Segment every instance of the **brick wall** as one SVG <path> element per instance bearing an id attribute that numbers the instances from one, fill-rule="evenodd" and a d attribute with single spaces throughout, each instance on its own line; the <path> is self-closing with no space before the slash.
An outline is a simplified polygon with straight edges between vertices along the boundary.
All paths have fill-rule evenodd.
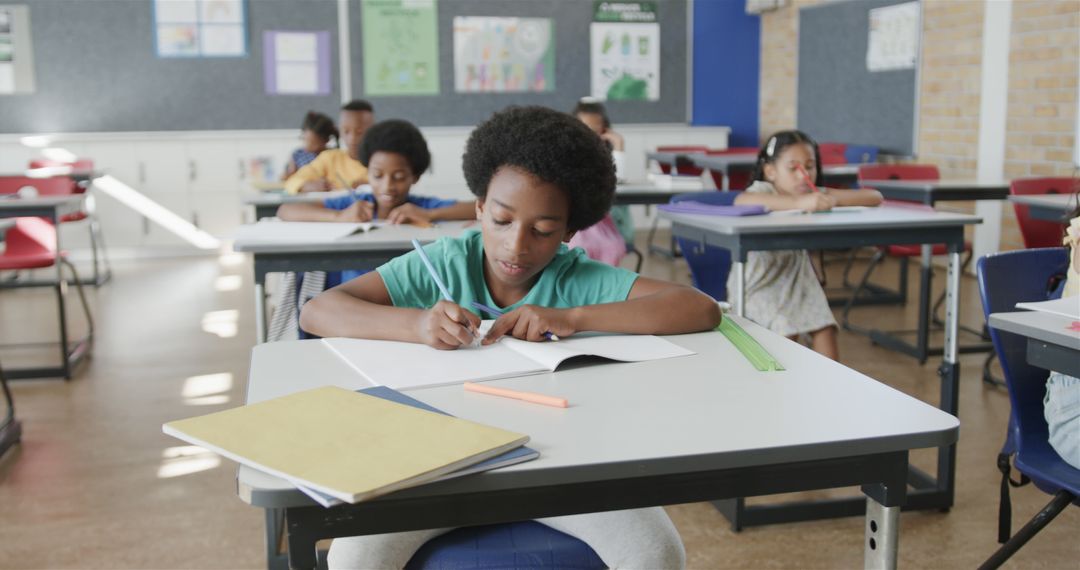
<path id="1" fill-rule="evenodd" d="M 798 48 L 798 8 L 817 4 L 822 0 L 794 0 L 782 8 L 761 14 L 761 45 L 760 74 L 759 137 L 762 141 L 772 133 L 781 130 L 790 129 L 796 127 Z"/>

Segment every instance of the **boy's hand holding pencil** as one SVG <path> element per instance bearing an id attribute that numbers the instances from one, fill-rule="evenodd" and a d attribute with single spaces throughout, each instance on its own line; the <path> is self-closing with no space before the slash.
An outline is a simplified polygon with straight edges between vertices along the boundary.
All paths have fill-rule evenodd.
<path id="1" fill-rule="evenodd" d="M 367 222 L 372 220 L 374 215 L 374 204 L 361 200 L 350 204 L 347 208 L 337 211 L 336 218 L 341 222 Z"/>
<path id="2" fill-rule="evenodd" d="M 386 217 L 387 222 L 393 224 L 411 224 L 420 227 L 432 227 L 431 213 L 427 210 L 410 203 L 404 203 L 393 209 Z"/>
<path id="3" fill-rule="evenodd" d="M 419 333 L 424 343 L 437 349 L 444 350 L 451 350 L 471 345 L 475 338 L 481 322 L 480 317 L 453 302 L 443 300 L 438 302 L 435 306 L 423 312 L 419 324 Z"/>

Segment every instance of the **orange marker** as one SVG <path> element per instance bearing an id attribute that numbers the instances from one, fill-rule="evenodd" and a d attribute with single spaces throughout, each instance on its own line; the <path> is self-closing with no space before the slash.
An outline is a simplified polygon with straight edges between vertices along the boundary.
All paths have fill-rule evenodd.
<path id="1" fill-rule="evenodd" d="M 804 179 L 814 192 L 821 192 L 811 180 L 806 169 L 802 165 L 798 165 L 798 169 L 802 174 Z"/>
<path id="2" fill-rule="evenodd" d="M 533 403 L 555 407 L 568 408 L 568 403 L 567 399 L 535 393 L 495 387 L 486 385 L 469 382 L 464 382 L 464 389 L 468 391 L 521 400 Z"/>

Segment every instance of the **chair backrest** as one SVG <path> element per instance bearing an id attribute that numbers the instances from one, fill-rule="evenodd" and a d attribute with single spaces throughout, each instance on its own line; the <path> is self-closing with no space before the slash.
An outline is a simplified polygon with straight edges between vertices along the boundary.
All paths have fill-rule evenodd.
<path id="1" fill-rule="evenodd" d="M 51 257 L 55 255 L 57 247 L 56 232 L 53 225 L 43 218 L 31 217 L 19 217 L 14 219 L 15 224 L 6 231 L 4 238 L 5 246 L 3 256 L 23 256 L 47 254 Z"/>
<path id="2" fill-rule="evenodd" d="M 728 190 L 743 190 L 750 185 L 753 172 L 753 168 L 747 169 L 734 168 L 729 170 L 728 175 Z M 759 151 L 756 147 L 732 147 L 722 150 L 709 150 L 706 154 L 711 155 L 740 154 L 755 154 Z M 717 188 L 723 188 L 723 173 L 709 171 Z"/>
<path id="3" fill-rule="evenodd" d="M 1022 236 L 1025 248 L 1036 248 L 1060 246 L 1063 235 L 1063 224 L 1042 220 L 1036 220 L 1031 217 L 1028 206 L 1013 202 L 1014 209 Z M 1030 178 L 1013 180 L 1010 186 L 1010 194 L 1015 195 L 1074 194 L 1080 190 L 1080 186 L 1074 178 Z"/>
<path id="4" fill-rule="evenodd" d="M 22 176 L 0 176 L 0 194 L 11 194 L 16 193 L 22 188 L 28 186 L 35 188 L 39 196 L 56 195 L 67 195 L 81 192 L 74 180 L 65 176 L 56 176 L 41 178 Z"/>
<path id="5" fill-rule="evenodd" d="M 982 257 L 977 264 L 978 283 L 984 314 L 987 318 L 991 313 L 1015 311 L 1015 303 L 1047 300 L 1053 296 L 1060 278 L 1064 277 L 1068 264 L 1067 249 L 1060 247 L 1003 252 Z M 1047 448 L 1048 429 L 1043 413 L 1043 400 L 1048 371 L 1031 365 L 1026 361 L 1026 339 L 1021 336 L 992 328 L 988 331 L 1002 367 L 1012 406 L 1008 438 L 1016 447 L 1015 451 L 1020 454 L 1026 446 L 1041 449 Z"/>
<path id="6" fill-rule="evenodd" d="M 72 172 L 81 173 L 89 172 L 93 171 L 93 159 L 78 158 L 74 161 L 68 162 L 44 158 L 36 158 L 31 160 L 28 165 L 30 169 L 34 169 L 52 167 L 70 167 Z"/>
<path id="7" fill-rule="evenodd" d="M 878 156 L 878 147 L 867 145 L 860 145 L 848 144 L 844 154 L 844 159 L 847 164 L 859 164 L 876 163 Z"/>
<path id="8" fill-rule="evenodd" d="M 846 158 L 846 151 L 847 145 L 843 143 L 831 142 L 818 143 L 818 148 L 821 158 L 821 165 L 818 166 L 845 164 L 848 162 Z"/>
<path id="9" fill-rule="evenodd" d="M 859 182 L 878 180 L 937 180 L 941 178 L 937 166 L 930 164 L 867 164 L 859 166 L 858 176 Z"/>
<path id="10" fill-rule="evenodd" d="M 684 154 L 703 154 L 709 152 L 709 147 L 701 145 L 668 145 L 666 146 L 658 146 L 656 150 L 658 152 Z M 678 168 L 678 175 L 698 176 L 702 173 L 702 169 L 692 165 L 688 166 L 680 165 Z M 665 174 L 671 174 L 671 164 L 660 164 L 661 171 Z"/>
<path id="11" fill-rule="evenodd" d="M 728 250 L 712 246 L 702 247 L 699 242 L 682 238 L 675 238 L 689 266 L 694 286 L 719 301 L 727 299 L 726 283 L 731 266 L 731 256 Z M 693 201 L 722 206 L 732 205 L 740 192 L 728 192 L 707 191 L 679 194 L 672 197 L 671 202 Z"/>

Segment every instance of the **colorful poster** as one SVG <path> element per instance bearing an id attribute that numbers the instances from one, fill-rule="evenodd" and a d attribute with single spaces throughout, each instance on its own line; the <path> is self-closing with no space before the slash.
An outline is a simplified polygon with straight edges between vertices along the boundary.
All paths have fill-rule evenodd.
<path id="1" fill-rule="evenodd" d="M 883 71 L 915 68 L 919 50 L 920 24 L 920 9 L 918 1 L 869 10 L 869 26 L 866 62 L 868 71 Z"/>
<path id="2" fill-rule="evenodd" d="M 361 3 L 363 48 L 364 90 L 366 95 L 433 95 L 439 93 L 439 66 L 436 0 L 366 0 Z"/>
<path id="3" fill-rule="evenodd" d="M 454 17 L 454 51 L 455 91 L 464 93 L 547 92 L 555 90 L 555 56 L 552 19 L 542 18 Z"/>
<path id="4" fill-rule="evenodd" d="M 655 2 L 595 2 L 594 22 L 590 25 L 591 59 L 591 95 L 602 100 L 644 100 L 655 101 L 660 99 L 660 30 L 657 18 L 657 7 Z"/>
<path id="5" fill-rule="evenodd" d="M 158 57 L 243 57 L 247 55 L 246 15 L 244 0 L 154 0 L 155 48 Z"/>
<path id="6" fill-rule="evenodd" d="M 27 94 L 35 92 L 35 83 L 29 20 L 29 8 L 24 5 L 0 5 L 0 95 L 9 94 Z"/>
<path id="7" fill-rule="evenodd" d="M 329 31 L 311 32 L 265 31 L 263 35 L 264 75 L 264 88 L 267 95 L 329 95 L 331 90 L 330 71 L 330 35 Z"/>

